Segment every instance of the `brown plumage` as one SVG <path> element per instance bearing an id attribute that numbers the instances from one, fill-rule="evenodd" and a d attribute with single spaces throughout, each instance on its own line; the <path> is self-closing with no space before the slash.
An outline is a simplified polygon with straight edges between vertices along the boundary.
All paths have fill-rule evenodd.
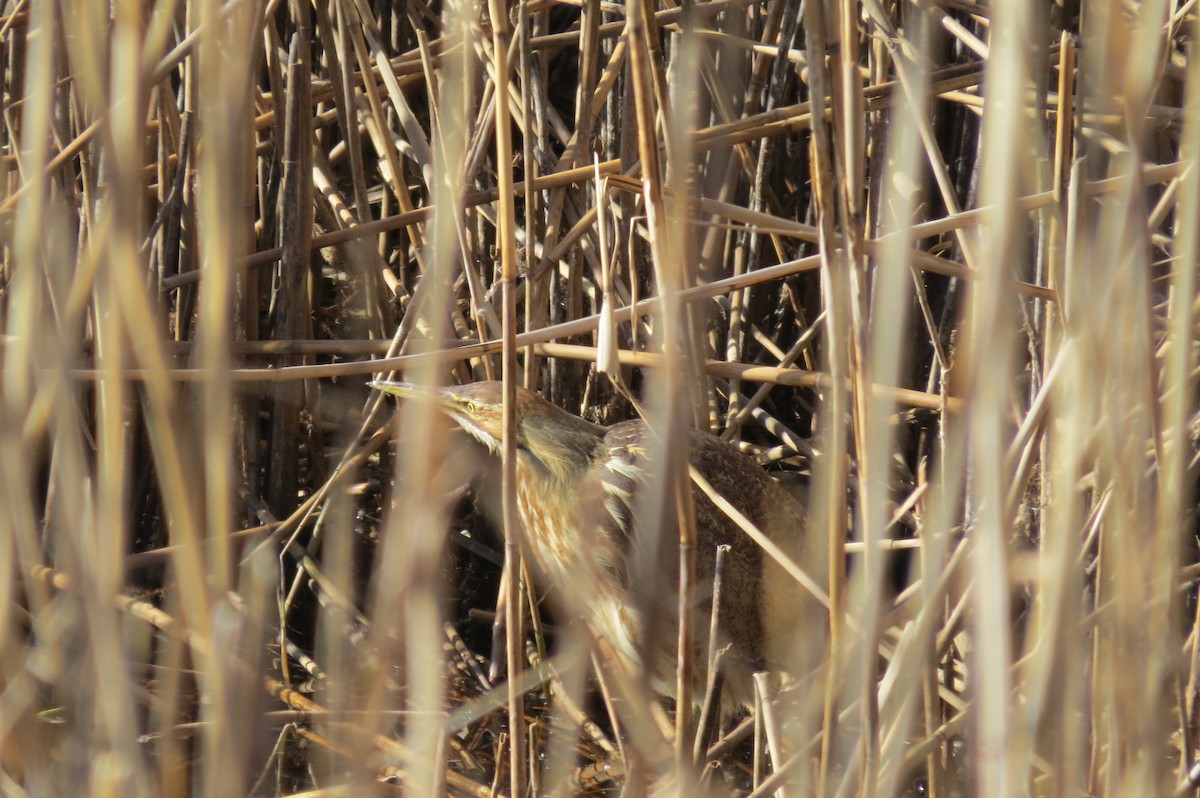
<path id="1" fill-rule="evenodd" d="M 574 593 L 587 620 L 631 666 L 645 665 L 656 691 L 674 694 L 675 633 L 674 609 L 678 554 L 674 530 L 670 530 L 657 556 L 644 550 L 647 532 L 638 522 L 639 494 L 653 460 L 648 454 L 650 430 L 638 419 L 601 428 L 567 412 L 520 388 L 516 393 L 518 507 L 530 555 L 551 587 Z M 699 490 L 693 485 L 698 593 L 697 647 L 693 670 L 699 679 L 704 674 L 711 592 L 717 546 L 728 543 L 719 620 L 719 644 L 730 644 L 724 667 L 728 704 L 752 705 L 751 674 L 757 670 L 786 670 L 800 648 L 813 651 L 812 633 L 825 628 L 824 608 Z M 743 453 L 709 434 L 692 432 L 689 441 L 690 462 L 714 488 L 812 576 L 819 577 L 826 563 L 813 541 L 806 542 L 804 508 Z M 501 449 L 502 393 L 498 381 L 443 388 L 432 396 L 455 422 L 497 455 Z M 378 390 L 401 396 L 430 396 L 429 392 L 404 383 L 374 382 Z M 670 620 L 650 630 L 650 621 Z"/>

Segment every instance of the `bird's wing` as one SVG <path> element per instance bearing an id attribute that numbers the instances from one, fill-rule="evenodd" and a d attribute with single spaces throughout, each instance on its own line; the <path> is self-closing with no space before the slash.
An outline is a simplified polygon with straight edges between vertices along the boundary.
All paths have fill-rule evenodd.
<path id="1" fill-rule="evenodd" d="M 627 549 L 632 540 L 636 496 L 646 482 L 645 464 L 646 452 L 644 446 L 645 428 L 640 422 L 625 422 L 612 426 L 598 447 L 595 456 L 602 492 L 604 512 L 599 522 L 618 546 Z"/>

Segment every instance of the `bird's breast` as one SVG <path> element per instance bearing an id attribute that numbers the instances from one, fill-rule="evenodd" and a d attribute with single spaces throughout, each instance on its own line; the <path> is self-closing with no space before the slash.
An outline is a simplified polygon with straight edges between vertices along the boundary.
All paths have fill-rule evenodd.
<path id="1" fill-rule="evenodd" d="M 526 463 L 519 463 L 517 486 L 518 509 L 528 548 L 539 567 L 556 586 L 577 584 L 586 571 L 599 583 L 594 587 L 607 595 L 625 596 L 625 589 L 612 566 L 621 556 L 609 536 L 596 526 L 594 506 L 602 501 L 602 493 L 589 478 L 580 479 L 579 484 L 565 487 L 554 483 L 541 471 Z"/>
<path id="2" fill-rule="evenodd" d="M 517 494 L 518 509 L 526 539 L 533 555 L 551 578 L 558 579 L 569 566 L 581 557 L 578 511 L 572 503 L 563 501 L 562 495 L 537 468 L 520 461 L 518 465 Z"/>

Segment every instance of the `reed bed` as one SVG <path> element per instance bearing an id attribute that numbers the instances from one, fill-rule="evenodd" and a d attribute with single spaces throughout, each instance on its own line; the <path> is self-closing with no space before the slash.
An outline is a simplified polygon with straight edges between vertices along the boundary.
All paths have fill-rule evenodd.
<path id="1" fill-rule="evenodd" d="M 1194 795 L 1200 787 L 1200 558 L 1195 538 L 1200 90 L 1193 1 L 713 0 L 702 2 L 327 0 L 5 0 L 0 5 L 0 380 L 0 795 L 557 795 L 587 793 L 831 796 Z M 385 403 L 365 382 L 393 374 L 423 385 L 503 378 L 601 424 L 642 413 L 667 442 L 691 425 L 733 440 L 808 502 L 810 535 L 830 543 L 828 631 L 818 671 L 802 674 L 807 713 L 765 701 L 751 722 L 728 717 L 715 741 L 696 740 L 690 701 L 644 704 L 593 676 L 604 653 L 574 618 L 552 615 L 520 572 L 514 505 L 430 405 Z"/>

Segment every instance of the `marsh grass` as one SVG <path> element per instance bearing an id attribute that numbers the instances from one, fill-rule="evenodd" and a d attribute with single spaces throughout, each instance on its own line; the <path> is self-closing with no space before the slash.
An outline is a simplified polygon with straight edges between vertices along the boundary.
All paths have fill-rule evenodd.
<path id="1" fill-rule="evenodd" d="M 1200 787 L 1200 567 L 1195 537 L 1197 245 L 1200 216 L 1200 64 L 1193 55 L 1194 3 L 840 1 L 683 3 L 232 0 L 8 0 L 0 5 L 0 369 L 0 795 L 96 795 L 491 794 L 658 791 L 843 796 L 1188 795 Z M 395 372 L 422 384 L 502 378 L 605 424 L 642 410 L 664 443 L 641 510 L 689 543 L 687 473 L 674 442 L 692 425 L 736 442 L 808 501 L 811 535 L 829 543 L 829 630 L 818 671 L 801 674 L 802 701 L 763 696 L 755 720 L 697 742 L 692 699 L 662 706 L 571 618 L 550 616 L 520 569 L 510 472 L 488 471 L 427 404 L 386 405 L 365 381 Z M 683 647 L 692 639 L 694 575 L 685 556 L 678 591 Z M 488 674 L 494 638 L 509 677 Z"/>

